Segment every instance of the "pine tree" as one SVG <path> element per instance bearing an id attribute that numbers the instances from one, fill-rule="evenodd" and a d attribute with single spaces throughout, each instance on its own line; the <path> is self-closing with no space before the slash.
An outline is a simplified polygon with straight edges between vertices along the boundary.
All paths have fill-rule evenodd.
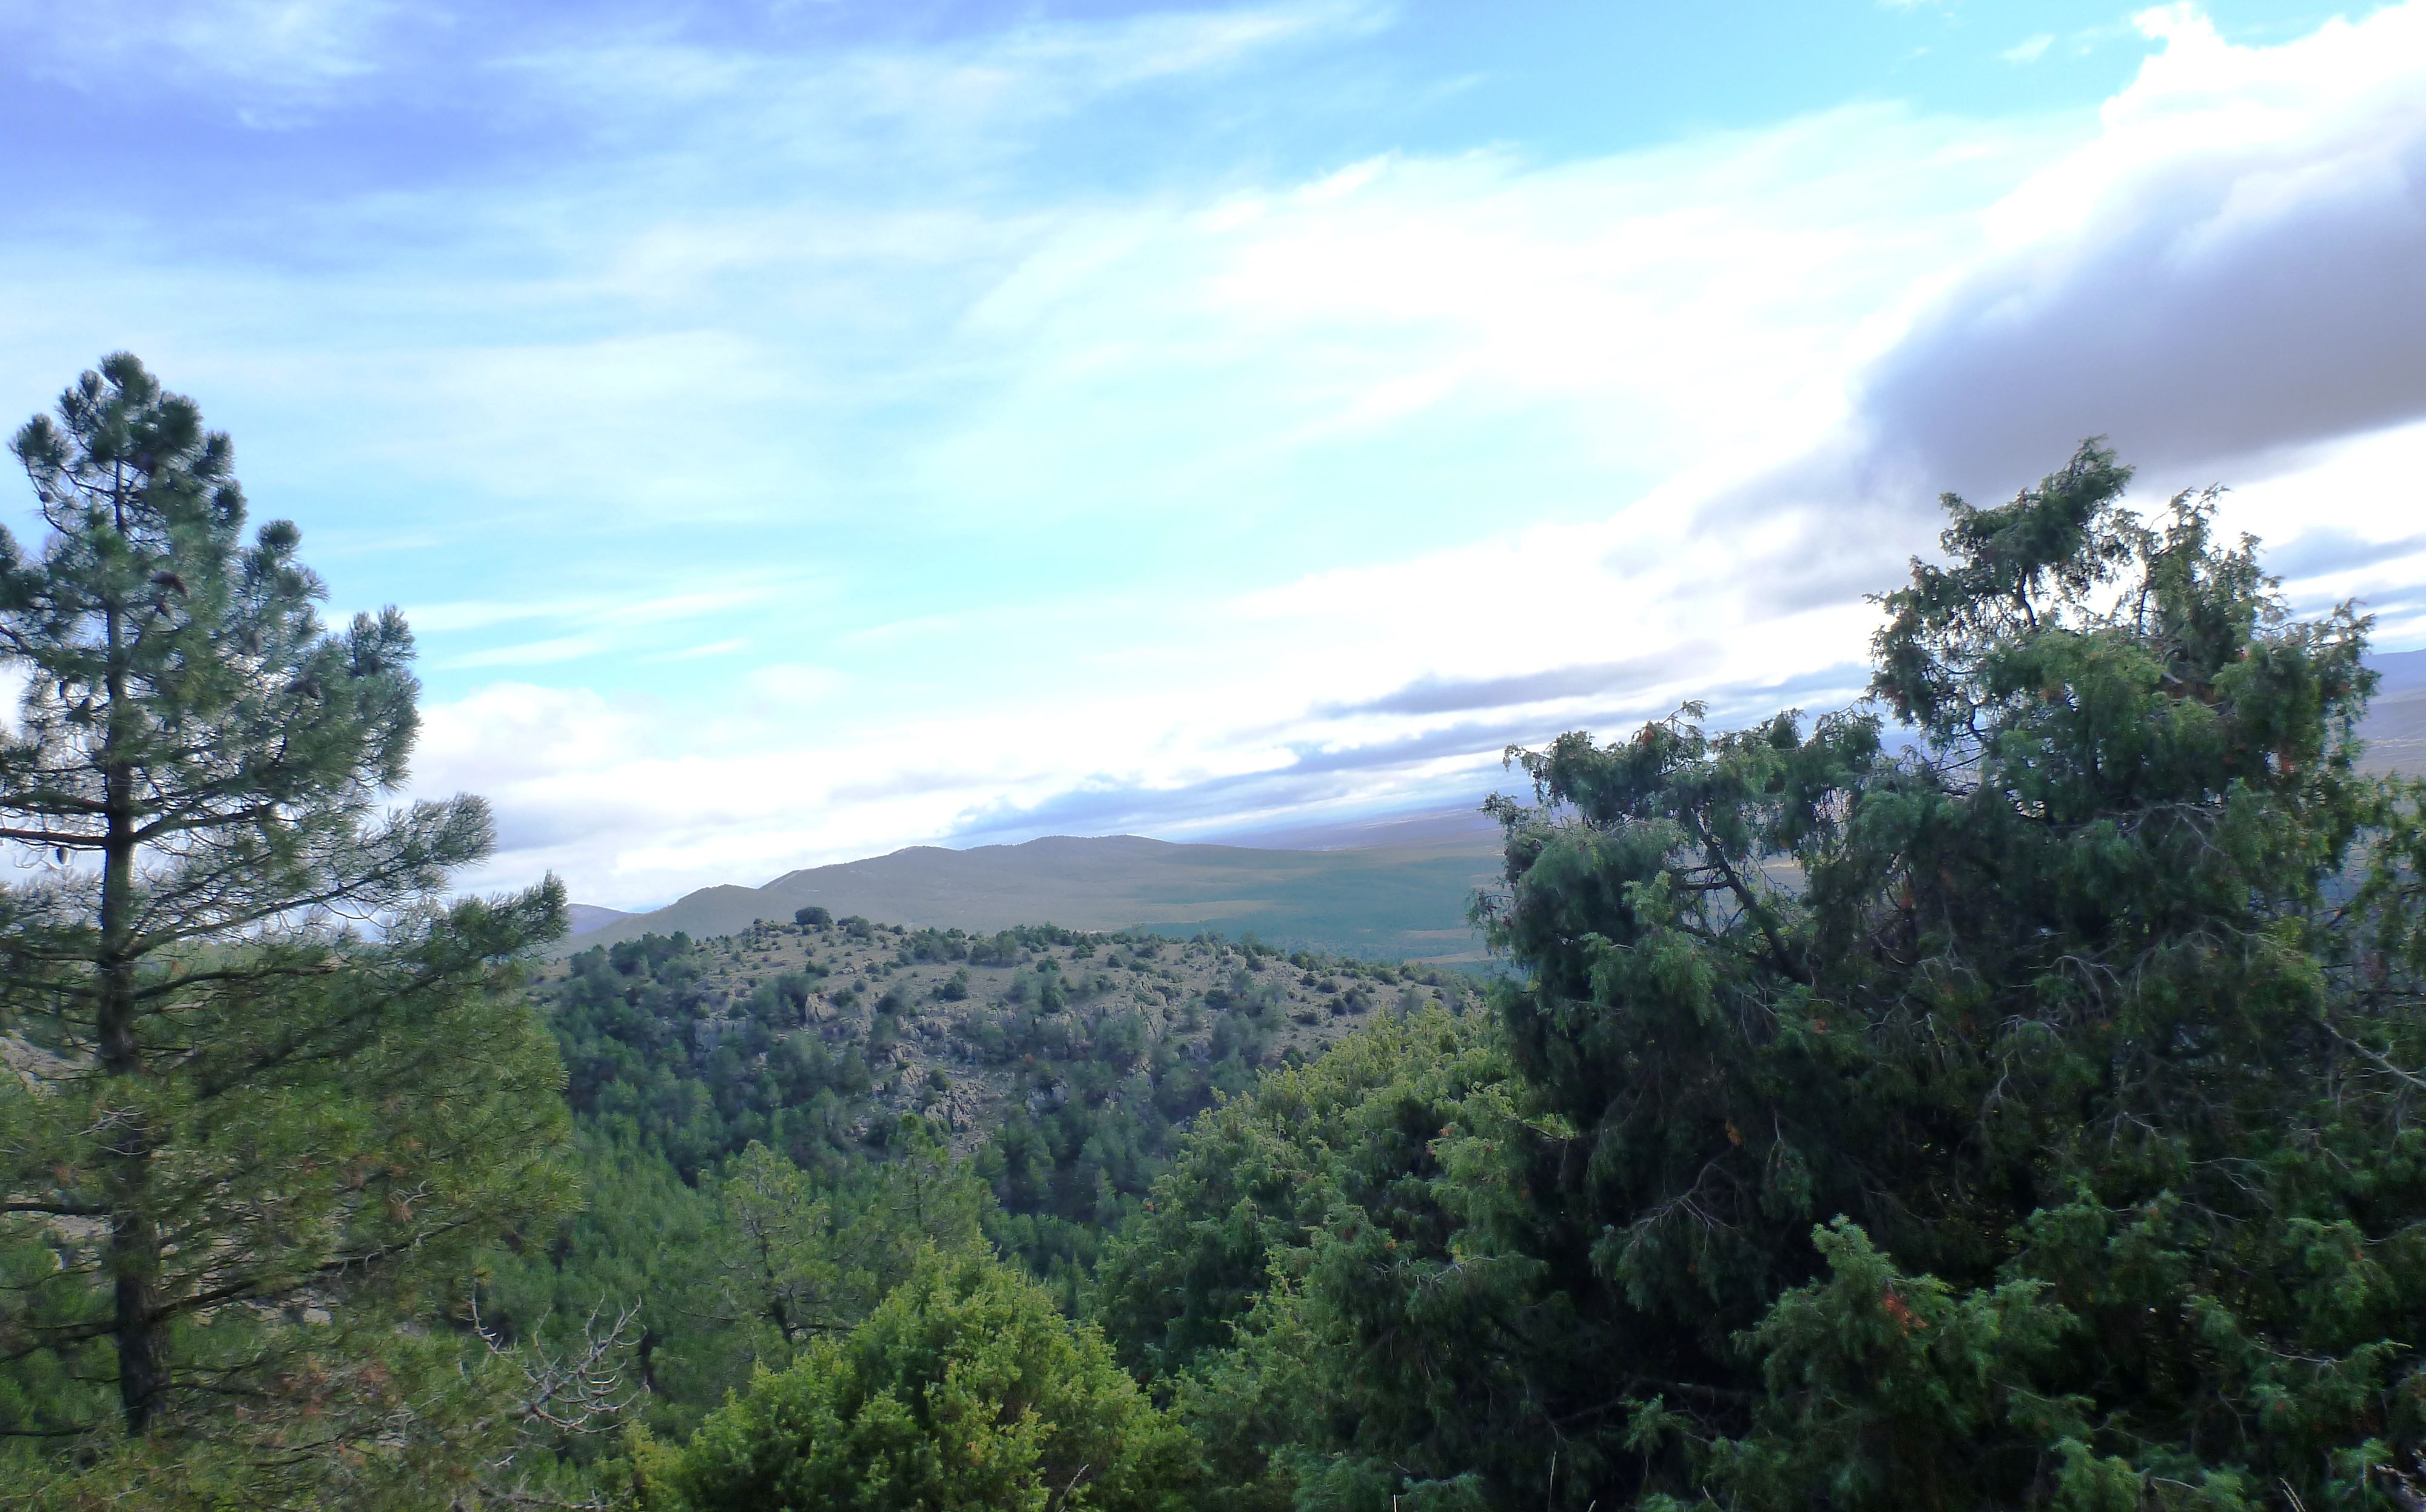
<path id="1" fill-rule="evenodd" d="M 710 1241 L 721 1275 L 720 1324 L 753 1343 L 760 1359 L 788 1367 L 811 1340 L 839 1334 L 864 1320 L 930 1248 L 955 1253 L 978 1247 L 991 1194 L 957 1162 L 923 1118 L 905 1113 L 895 1127 L 891 1159 L 834 1182 L 821 1182 L 786 1158 L 752 1141 L 714 1183 L 723 1220 Z"/>
<path id="2" fill-rule="evenodd" d="M 461 1268 L 508 1224 L 563 1199 L 553 1153 L 565 1125 L 554 1052 L 527 1012 L 504 996 L 518 956 L 562 931 L 563 897 L 555 881 L 498 902 L 445 901 L 449 876 L 490 854 L 493 824 L 478 798 L 381 807 L 405 778 L 417 724 L 412 638 L 393 608 L 330 632 L 316 615 L 324 586 L 298 559 L 296 527 L 273 520 L 245 541 L 246 507 L 226 438 L 123 353 L 89 372 L 13 438 L 50 534 L 32 556 L 0 531 L 0 659 L 24 684 L 16 724 L 0 744 L 0 834 L 32 873 L 0 896 L 0 1032 L 21 1074 L 0 1085 L 6 1215 L 0 1215 L 0 1410 L 16 1435 L 83 1433 L 114 1416 L 130 1437 L 219 1423 L 231 1400 L 256 1427 L 283 1402 L 348 1390 L 330 1359 L 362 1340 L 376 1299 Z M 285 1364 L 309 1343 L 313 1369 Z"/>

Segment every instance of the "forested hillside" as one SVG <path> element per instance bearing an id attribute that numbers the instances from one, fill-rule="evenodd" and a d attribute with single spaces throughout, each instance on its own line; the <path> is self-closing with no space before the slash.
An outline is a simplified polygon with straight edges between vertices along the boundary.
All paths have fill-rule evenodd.
<path id="1" fill-rule="evenodd" d="M 1192 1112 L 1213 1091 L 1240 1092 L 1259 1065 L 1311 1056 L 1379 1007 L 1409 1008 L 1473 992 L 1476 984 L 1456 974 L 1206 938 L 1180 941 L 1146 934 L 1094 935 L 1042 924 L 983 935 L 888 926 L 803 909 L 806 919 L 698 943 L 680 934 L 590 948 L 542 976 L 537 991 L 564 1049 L 576 1113 L 623 1125 L 665 1149 L 688 1175 L 753 1138 L 784 1147 L 804 1166 L 864 1137 L 870 1124 L 917 1111 L 951 1132 L 963 1151 L 1018 1114 L 1120 1099 Z M 657 1112 L 679 1103 L 664 1086 L 694 1077 L 709 1089 L 715 1118 L 695 1128 L 656 1124 Z M 1135 1082 L 1071 1081 L 1117 1074 Z"/>
<path id="2" fill-rule="evenodd" d="M 394 610 L 327 627 L 292 525 L 250 527 L 226 442 L 129 357 L 115 357 L 15 438 L 50 531 L 37 554 L 0 535 L 0 649 L 24 688 L 0 752 L 0 823 L 23 868 L 0 900 L 0 1459 L 14 1501 L 57 1509 L 327 1507 L 1339 1512 L 2400 1509 L 2426 1502 L 2426 784 L 2371 768 L 2359 732 L 2380 680 L 2355 608 L 2293 615 L 2251 543 L 2217 539 L 2212 495 L 2127 509 L 2128 470 L 2095 443 L 2003 505 L 1949 500 L 1939 556 L 1882 598 L 1868 699 L 1714 730 L 1697 704 L 1605 741 L 1579 731 L 1509 755 L 1528 796 L 1494 801 L 1499 863 L 1473 911 L 1497 968 L 1470 976 L 1201 936 L 883 926 L 817 905 L 716 939 L 653 934 L 547 957 L 568 925 L 561 886 L 474 899 L 455 886 L 494 845 L 479 799 L 396 805 L 419 725 L 411 629 Z"/>
<path id="3" fill-rule="evenodd" d="M 1043 925 L 982 935 L 884 926 L 808 908 L 801 919 L 707 941 L 656 935 L 580 952 L 542 979 L 534 989 L 567 1066 L 567 1099 L 586 1138 L 666 1166 L 673 1179 L 694 1185 L 757 1143 L 806 1171 L 832 1178 L 885 1156 L 906 1118 L 984 1181 L 999 1208 L 987 1220 L 995 1240 L 1071 1295 L 1105 1235 L 1136 1207 L 1165 1165 L 1177 1130 L 1216 1098 L 1248 1091 L 1265 1068 L 1302 1063 L 1375 1016 L 1472 1001 L 1480 984 L 1460 975 L 1203 938 L 1180 942 L 1151 935 L 1092 935 Z M 593 1194 L 593 1208 L 618 1202 L 611 1187 Z"/>

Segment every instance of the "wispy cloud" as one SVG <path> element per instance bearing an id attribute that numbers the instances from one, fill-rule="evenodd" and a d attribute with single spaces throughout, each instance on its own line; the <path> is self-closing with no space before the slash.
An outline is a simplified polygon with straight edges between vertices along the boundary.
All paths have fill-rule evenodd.
<path id="1" fill-rule="evenodd" d="M 457 670 L 542 665 L 586 658 L 607 651 L 613 642 L 598 635 L 575 635 L 503 645 L 453 654 L 440 658 L 434 664 L 445 670 Z"/>
<path id="2" fill-rule="evenodd" d="M 747 639 L 736 637 L 662 652 L 652 653 L 641 659 L 652 664 L 658 664 L 733 655 L 746 650 L 750 643 Z"/>
<path id="3" fill-rule="evenodd" d="M 1428 675 L 1384 695 L 1352 704 L 1321 706 L 1320 712 L 1332 715 L 1374 714 L 1421 715 L 1509 708 L 1569 701 L 1623 690 L 1636 690 L 1689 675 L 1713 659 L 1709 647 L 1680 646 L 1656 657 L 1482 677 L 1445 677 Z"/>
<path id="4" fill-rule="evenodd" d="M 79 85 L 141 69 L 196 89 L 241 91 L 235 107 L 250 123 L 283 124 L 295 108 L 327 99 L 331 91 L 378 72 L 380 53 L 412 18 L 409 8 L 378 0 L 80 0 L 73 4 L 36 0 L 0 9 L 0 29 L 42 73 Z"/>
<path id="5" fill-rule="evenodd" d="M 658 651 L 654 641 L 666 626 L 705 619 L 722 620 L 773 598 L 788 585 L 762 577 L 754 581 L 738 576 L 710 590 L 655 593 L 598 591 L 576 596 L 523 601 L 468 600 L 408 606 L 405 614 L 420 638 L 441 643 L 437 664 L 450 670 L 567 661 L 611 652 L 648 652 L 655 660 L 671 658 Z M 509 643 L 462 647 L 462 642 L 500 629 L 527 626 L 536 624 L 556 626 L 572 632 Z M 744 638 L 728 638 L 671 656 L 698 657 L 736 650 L 748 643 Z"/>
<path id="6" fill-rule="evenodd" d="M 675 26 L 603 41 L 574 40 L 526 51 L 510 62 L 560 107 L 584 112 L 594 129 L 622 139 L 643 134 L 678 140 L 750 140 L 762 165 L 916 152 L 961 173 L 1024 147 L 1022 133 L 1070 116 L 1107 96 L 1181 79 L 1216 76 L 1273 51 L 1370 32 L 1387 24 L 1393 8 L 1377 0 L 1298 0 L 1294 3 L 1157 11 L 1086 22 L 1031 19 L 1002 29 L 952 40 L 802 48 L 720 44 L 686 36 Z M 747 113 L 720 108 L 737 98 L 752 102 Z"/>

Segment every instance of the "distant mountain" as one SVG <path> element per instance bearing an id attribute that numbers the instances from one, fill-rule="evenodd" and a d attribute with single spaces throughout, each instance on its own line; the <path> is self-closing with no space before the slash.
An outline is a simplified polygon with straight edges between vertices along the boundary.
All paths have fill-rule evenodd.
<path id="1" fill-rule="evenodd" d="M 568 937 L 581 936 L 606 927 L 621 919 L 633 917 L 626 912 L 591 904 L 571 903 L 568 909 L 570 919 Z"/>
<path id="2" fill-rule="evenodd" d="M 2376 698 L 2379 705 L 2386 700 L 2426 692 L 2426 649 L 2407 652 L 2376 654 L 2367 659 L 2381 676 Z"/>
<path id="3" fill-rule="evenodd" d="M 577 937 L 580 947 L 683 929 L 696 938 L 729 934 L 761 919 L 789 922 L 798 908 L 813 905 L 885 923 L 987 932 L 1035 922 L 1099 932 L 1139 927 L 1181 935 L 1209 929 L 1234 937 L 1252 932 L 1270 943 L 1372 957 L 1459 962 L 1480 959 L 1480 944 L 1464 917 L 1468 898 L 1497 873 L 1496 831 L 1471 829 L 1444 838 L 1426 833 L 1402 842 L 1335 850 L 1287 850 L 1167 842 L 1130 836 L 1086 838 L 1060 837 L 965 850 L 916 847 L 879 857 L 790 872 L 760 887 L 715 886 L 694 891 L 663 909 L 620 918 Z"/>
<path id="4" fill-rule="evenodd" d="M 1375 958 L 1467 963 L 1481 959 L 1480 942 L 1464 918 L 1469 898 L 1499 876 L 1497 825 L 1469 806 L 1395 818 L 1265 829 L 1237 836 L 1242 844 L 1178 844 L 1131 836 L 1049 838 L 962 850 L 920 846 L 864 860 L 789 872 L 760 887 L 723 886 L 696 890 L 663 909 L 633 915 L 576 903 L 573 938 L 559 951 L 679 929 L 702 939 L 745 929 L 755 919 L 785 921 L 808 904 L 884 923 L 984 932 L 1044 922 L 1083 930 L 1149 929 L 1182 935 L 1206 929 L 1234 937 L 1252 932 L 1269 943 Z M 2383 680 L 2364 728 L 2367 770 L 2426 772 L 2426 650 L 2372 657 Z"/>

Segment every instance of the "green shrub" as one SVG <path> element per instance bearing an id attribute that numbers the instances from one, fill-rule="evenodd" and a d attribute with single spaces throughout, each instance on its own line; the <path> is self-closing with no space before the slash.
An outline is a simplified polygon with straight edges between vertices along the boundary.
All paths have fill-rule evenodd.
<path id="1" fill-rule="evenodd" d="M 1064 1320 L 1044 1292 L 985 1255 L 932 1255 L 867 1320 L 841 1340 L 821 1341 L 786 1372 L 763 1373 L 679 1451 L 640 1443 L 637 1476 L 652 1507 L 704 1512 L 770 1512 L 777 1508 L 847 1507 L 872 1512 L 1043 1512 L 1048 1507 L 1122 1512 L 1187 1507 L 1198 1456 L 1187 1432 L 1153 1406 L 1094 1331 Z"/>

